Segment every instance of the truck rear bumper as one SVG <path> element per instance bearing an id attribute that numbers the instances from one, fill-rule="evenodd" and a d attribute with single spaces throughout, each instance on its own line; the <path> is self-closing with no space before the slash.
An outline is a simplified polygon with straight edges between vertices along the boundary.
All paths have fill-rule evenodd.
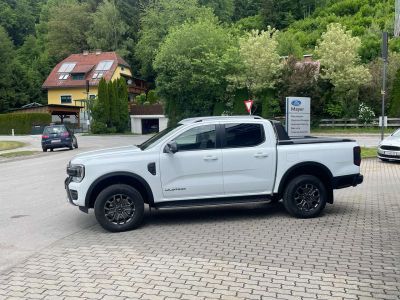
<path id="1" fill-rule="evenodd" d="M 363 175 L 359 174 L 351 174 L 353 175 L 349 175 L 334 177 L 332 180 L 332 185 L 333 189 L 339 189 L 348 187 L 353 186 L 357 186 L 357 185 L 362 183 L 363 181 Z"/>

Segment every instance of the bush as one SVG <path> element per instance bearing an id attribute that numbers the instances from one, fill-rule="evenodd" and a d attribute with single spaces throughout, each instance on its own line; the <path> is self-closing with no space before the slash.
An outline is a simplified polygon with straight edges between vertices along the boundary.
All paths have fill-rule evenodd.
<path id="1" fill-rule="evenodd" d="M 375 115 L 375 114 L 372 109 L 363 103 L 360 103 L 359 108 L 359 114 L 358 118 L 364 125 L 371 124 Z"/>
<path id="2" fill-rule="evenodd" d="M 11 130 L 14 129 L 14 134 L 30 134 L 33 126 L 39 125 L 40 126 L 49 125 L 51 122 L 51 115 L 47 113 L 10 113 L 8 114 L 0 114 L 0 134 L 11 134 Z"/>
<path id="3" fill-rule="evenodd" d="M 107 127 L 107 125 L 105 123 L 97 121 L 93 121 L 91 124 L 91 133 L 96 134 L 110 134 L 115 133 L 117 132 L 116 127 Z"/>
<path id="4" fill-rule="evenodd" d="M 107 127 L 105 123 L 98 121 L 92 121 L 91 126 L 91 132 L 94 134 L 98 134 L 105 133 L 107 131 Z"/>

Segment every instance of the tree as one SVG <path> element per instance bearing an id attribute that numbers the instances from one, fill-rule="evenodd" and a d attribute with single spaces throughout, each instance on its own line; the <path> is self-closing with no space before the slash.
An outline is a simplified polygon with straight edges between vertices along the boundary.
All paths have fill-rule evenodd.
<path id="1" fill-rule="evenodd" d="M 371 76 L 366 67 L 360 64 L 360 59 L 358 52 L 361 42 L 358 37 L 352 37 L 351 32 L 346 30 L 343 26 L 337 23 L 329 24 L 327 31 L 322 36 L 315 51 L 319 57 L 322 68 L 321 77 L 330 81 L 334 87 L 334 99 L 337 105 L 341 105 L 343 113 L 348 116 L 356 114 L 358 106 L 358 100 L 359 88 L 370 81 Z"/>
<path id="2" fill-rule="evenodd" d="M 75 0 L 67 0 L 69 1 L 60 2 L 49 8 L 49 19 L 47 27 L 48 28 L 47 39 L 46 38 L 48 52 L 57 62 L 72 53 L 79 53 L 88 48 L 88 45 L 86 41 L 86 32 L 88 32 L 92 23 L 90 13 L 87 5 L 83 3 L 79 3 Z"/>
<path id="3" fill-rule="evenodd" d="M 247 34 L 239 40 L 239 47 L 233 56 L 236 63 L 235 73 L 229 75 L 228 78 L 233 88 L 240 89 L 245 88 L 249 91 L 249 96 L 253 98 L 258 94 L 268 89 L 274 89 L 278 76 L 282 66 L 277 50 L 278 43 L 276 38 L 277 34 L 276 30 L 269 27 L 267 31 L 260 31 L 254 30 Z M 235 52 L 235 49 L 230 49 L 234 52 Z"/>
<path id="4" fill-rule="evenodd" d="M 93 120 L 92 125 L 92 130 L 93 132 L 93 127 L 97 126 L 106 128 L 107 127 L 109 112 L 110 110 L 107 87 L 107 82 L 102 78 L 99 83 L 98 88 L 98 93 L 97 100 L 96 98 L 92 104 L 91 111 L 91 112 Z"/>
<path id="5" fill-rule="evenodd" d="M 160 0 L 154 2 L 146 8 L 141 19 L 141 27 L 140 36 L 137 44 L 135 53 L 141 65 L 141 73 L 146 79 L 153 80 L 155 76 L 153 68 L 153 62 L 158 50 L 160 44 L 165 38 L 172 27 L 182 24 L 186 21 L 191 21 L 201 19 L 206 17 L 211 18 L 213 14 L 211 8 L 201 7 L 198 5 L 196 0 Z"/>
<path id="6" fill-rule="evenodd" d="M 92 18 L 93 22 L 87 40 L 90 47 L 107 51 L 115 51 L 119 50 L 120 54 L 124 54 L 126 52 L 124 42 L 124 35 L 127 30 L 127 24 L 121 19 L 121 15 L 118 10 L 114 0 L 104 0 L 98 7 Z"/>
<path id="7" fill-rule="evenodd" d="M 128 99 L 128 88 L 125 79 L 121 77 L 121 78 L 117 80 L 117 108 L 119 116 L 118 124 L 116 125 L 118 133 L 119 132 L 123 132 L 127 129 L 129 120 Z"/>
<path id="8" fill-rule="evenodd" d="M 261 5 L 262 0 L 235 0 L 234 3 L 234 13 L 232 19 L 235 21 L 245 18 L 257 15 L 259 12 Z"/>
<path id="9" fill-rule="evenodd" d="M 232 46 L 235 40 L 229 30 L 219 25 L 214 18 L 185 23 L 173 29 L 162 44 L 155 59 L 154 68 L 157 73 L 157 93 L 166 103 L 166 111 L 172 124 L 185 117 L 208 115 L 212 114 L 214 105 L 222 100 L 226 90 L 227 83 L 225 79 L 229 69 L 228 62 L 225 56 L 228 48 Z"/>
<path id="10" fill-rule="evenodd" d="M 12 82 L 10 79 L 13 70 L 12 65 L 13 58 L 14 54 L 14 50 L 12 42 L 4 28 L 0 26 L 0 80 L 0 113 L 7 111 L 10 105 L 14 98 L 14 90 L 12 86 Z"/>
<path id="11" fill-rule="evenodd" d="M 214 13 L 219 19 L 220 20 L 224 22 L 228 22 L 231 21 L 232 16 L 234 12 L 234 1 L 232 0 L 199 0 L 199 4 L 205 6 L 212 8 L 212 9 Z"/>
<path id="12" fill-rule="evenodd" d="M 106 133 L 123 132 L 127 129 L 129 115 L 128 108 L 128 91 L 125 79 L 121 78 L 113 81 L 107 82 L 102 78 L 99 83 L 98 92 L 98 96 L 91 108 L 93 120 L 91 129 L 93 133 Z"/>
<path id="13" fill-rule="evenodd" d="M 300 0 L 296 1 L 288 0 L 263 0 L 261 7 L 261 14 L 264 18 L 265 24 L 279 29 L 285 28 L 296 20 L 303 18 L 311 14 L 315 8 L 316 1 L 312 0 Z"/>
<path id="14" fill-rule="evenodd" d="M 311 111 L 313 115 L 320 115 L 323 113 L 322 109 L 324 100 L 322 96 L 320 84 L 318 76 L 319 67 L 318 62 L 310 63 L 306 63 L 299 61 L 293 56 L 289 56 L 284 65 L 277 86 L 278 93 L 281 107 L 284 107 L 285 99 L 287 96 L 311 97 Z M 327 88 L 324 92 L 328 92 Z"/>
<path id="15" fill-rule="evenodd" d="M 389 115 L 396 118 L 400 117 L 400 69 L 396 72 L 396 76 L 394 81 L 393 88 L 390 99 L 390 104 Z"/>
<path id="16" fill-rule="evenodd" d="M 288 32 L 284 32 L 279 34 L 277 39 L 278 41 L 278 48 L 277 48 L 279 55 L 284 56 L 292 56 L 299 59 L 303 57 L 304 53 L 302 48 L 299 42 L 294 34 Z"/>
<path id="17" fill-rule="evenodd" d="M 0 25 L 4 27 L 8 33 L 14 44 L 18 46 L 22 45 L 26 36 L 35 33 L 35 22 L 39 12 L 39 7 L 43 1 L 25 0 L 12 1 L 6 0 L 0 0 Z"/>

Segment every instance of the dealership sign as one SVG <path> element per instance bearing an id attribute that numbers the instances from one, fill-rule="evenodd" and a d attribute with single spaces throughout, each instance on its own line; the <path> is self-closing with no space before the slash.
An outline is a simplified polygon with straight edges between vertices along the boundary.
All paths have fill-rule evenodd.
<path id="1" fill-rule="evenodd" d="M 298 137 L 310 135 L 310 98 L 306 97 L 286 97 L 286 129 L 290 137 Z"/>

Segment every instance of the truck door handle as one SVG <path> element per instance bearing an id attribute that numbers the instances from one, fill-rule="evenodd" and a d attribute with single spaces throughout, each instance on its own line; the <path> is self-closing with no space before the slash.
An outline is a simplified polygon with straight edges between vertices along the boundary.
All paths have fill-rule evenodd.
<path id="1" fill-rule="evenodd" d="M 219 158 L 216 156 L 210 156 L 212 155 L 203 157 L 203 160 L 209 161 L 212 160 L 216 160 Z"/>
<path id="2" fill-rule="evenodd" d="M 265 153 L 258 153 L 254 154 L 254 157 L 257 158 L 264 158 L 269 156 L 269 154 Z"/>

